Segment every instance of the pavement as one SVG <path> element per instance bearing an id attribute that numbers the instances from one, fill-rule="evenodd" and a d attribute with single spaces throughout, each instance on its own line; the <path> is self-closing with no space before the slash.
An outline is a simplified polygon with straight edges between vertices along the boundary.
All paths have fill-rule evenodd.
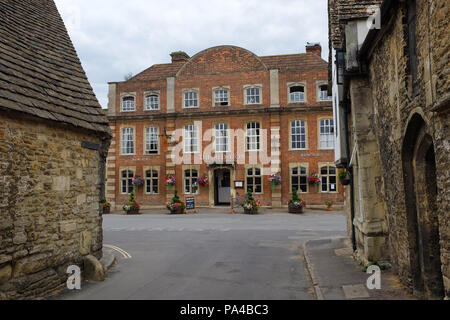
<path id="1" fill-rule="evenodd" d="M 84 281 L 80 291 L 66 291 L 53 299 L 70 300 L 128 299 L 137 300 L 300 300 L 325 299 L 358 299 L 357 289 L 364 285 L 369 275 L 362 272 L 346 250 L 346 224 L 343 212 L 335 211 L 306 210 L 305 214 L 299 215 L 286 214 L 283 210 L 263 210 L 261 215 L 226 214 L 227 207 L 215 210 L 189 215 L 146 214 L 135 216 L 112 214 L 104 216 L 104 245 L 106 264 L 112 264 L 112 255 L 119 262 L 107 273 L 105 282 L 99 283 Z M 395 294 L 388 290 L 369 292 L 369 299 L 396 299 L 404 297 L 401 289 L 396 288 Z M 395 283 L 389 282 L 391 278 L 382 274 L 382 288 L 392 288 Z"/>

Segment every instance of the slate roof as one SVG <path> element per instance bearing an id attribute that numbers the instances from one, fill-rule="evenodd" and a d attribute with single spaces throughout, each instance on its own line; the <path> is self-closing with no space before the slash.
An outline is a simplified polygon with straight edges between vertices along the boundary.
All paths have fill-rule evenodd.
<path id="1" fill-rule="evenodd" d="M 315 54 L 311 53 L 301 53 L 299 54 L 291 54 L 283 55 L 265 56 L 259 57 L 268 69 L 278 69 L 281 71 L 297 71 L 301 72 L 311 70 L 327 69 L 327 62 Z M 185 63 L 186 62 L 174 62 L 176 63 L 160 64 L 156 64 L 145 70 L 127 81 L 148 81 L 165 79 L 168 77 L 174 77 Z"/>
<path id="2" fill-rule="evenodd" d="M 86 75 L 55 4 L 52 0 L 0 0 L 0 109 L 8 109 L 22 112 L 45 119 L 61 122 L 110 135 L 108 121 L 89 83 Z"/>

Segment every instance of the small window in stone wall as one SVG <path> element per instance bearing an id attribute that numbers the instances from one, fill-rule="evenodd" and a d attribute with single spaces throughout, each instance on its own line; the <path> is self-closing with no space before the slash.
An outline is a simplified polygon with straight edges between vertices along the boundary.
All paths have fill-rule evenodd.
<path id="1" fill-rule="evenodd" d="M 252 167 L 254 168 L 248 168 L 246 172 L 247 191 L 250 190 L 254 193 L 262 193 L 262 182 L 261 169 L 257 167 Z"/>
<path id="2" fill-rule="evenodd" d="M 334 139 L 335 141 L 334 132 L 334 120 L 332 119 L 323 119 L 321 120 L 320 121 L 320 149 L 334 149 Z"/>
<path id="3" fill-rule="evenodd" d="M 145 110 L 159 110 L 159 96 L 155 94 L 150 95 L 146 96 L 145 101 Z"/>
<path id="4" fill-rule="evenodd" d="M 130 170 L 123 170 L 121 174 L 121 193 L 124 194 L 128 194 L 132 192 L 133 192 L 133 188 L 132 181 L 134 176 L 134 172 Z"/>
<path id="5" fill-rule="evenodd" d="M 134 154 L 134 128 L 122 128 L 121 137 L 121 154 L 126 155 L 130 155 Z"/>
<path id="6" fill-rule="evenodd" d="M 318 93 L 319 101 L 329 101 L 333 98 L 332 97 L 328 95 L 328 85 L 324 84 L 319 86 L 318 87 Z"/>
<path id="7" fill-rule="evenodd" d="M 230 91 L 222 89 L 224 90 L 215 90 L 214 93 L 214 105 L 217 106 L 228 106 L 229 104 L 229 92 Z"/>
<path id="8" fill-rule="evenodd" d="M 122 100 L 122 111 L 127 112 L 135 111 L 135 101 L 134 97 L 130 97 L 130 96 L 128 97 L 124 97 Z"/>
<path id="9" fill-rule="evenodd" d="M 289 89 L 290 96 L 289 99 L 291 103 L 296 102 L 304 102 L 305 100 L 305 87 L 302 85 L 294 85 L 296 86 L 291 86 Z"/>
<path id="10" fill-rule="evenodd" d="M 260 88 L 256 87 L 252 87 L 254 88 L 247 88 L 245 92 L 246 92 L 246 104 L 260 104 L 261 102 L 261 92 Z"/>
<path id="11" fill-rule="evenodd" d="M 321 192 L 337 192 L 337 173 L 336 167 L 330 166 L 324 166 L 320 168 L 321 178 Z"/>
<path id="12" fill-rule="evenodd" d="M 196 108 L 199 106 L 198 99 L 198 93 L 195 91 L 189 91 L 184 93 L 184 108 Z"/>
<path id="13" fill-rule="evenodd" d="M 198 171 L 194 169 L 188 169 L 184 171 L 184 180 L 185 194 L 198 194 L 198 185 L 197 181 L 198 177 Z"/>

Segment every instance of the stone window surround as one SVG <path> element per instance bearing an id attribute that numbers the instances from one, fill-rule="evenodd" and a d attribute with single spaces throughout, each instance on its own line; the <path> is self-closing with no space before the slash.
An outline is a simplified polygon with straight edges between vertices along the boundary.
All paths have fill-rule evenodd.
<path id="1" fill-rule="evenodd" d="M 295 163 L 289 163 L 289 176 L 290 184 L 289 194 L 292 195 L 292 169 L 298 167 L 305 167 L 306 169 L 306 175 L 308 178 L 309 174 L 309 163 L 307 162 L 297 162 Z M 308 180 L 307 182 L 307 192 L 303 192 L 299 191 L 297 192 L 301 194 L 306 194 L 310 193 L 310 190 Z"/>
<path id="2" fill-rule="evenodd" d="M 119 155 L 124 156 L 132 156 L 137 154 L 136 133 L 136 125 L 126 124 L 121 124 L 119 128 L 120 130 L 120 151 Z M 133 130 L 133 136 L 134 148 L 134 152 L 129 154 L 126 154 L 122 153 L 122 148 L 123 130 L 121 130 L 125 128 L 132 128 Z"/>
<path id="3" fill-rule="evenodd" d="M 159 124 L 155 124 L 153 125 L 144 125 L 143 132 L 144 143 L 143 146 L 143 151 L 144 155 L 149 156 L 159 156 L 161 153 L 160 129 L 160 125 Z M 151 127 L 159 129 L 158 130 L 158 152 L 156 153 L 150 154 L 152 153 L 147 153 L 146 147 L 147 145 L 147 138 L 146 129 Z"/>
<path id="4" fill-rule="evenodd" d="M 144 194 L 149 195 L 159 195 L 160 193 L 160 182 L 161 176 L 160 171 L 161 173 L 161 167 L 159 166 L 144 166 L 143 169 L 143 177 L 145 181 L 144 188 Z M 157 171 L 158 173 L 158 193 L 152 193 L 154 192 L 148 193 L 147 190 L 147 181 L 146 172 L 149 170 Z M 152 176 L 151 180 L 153 178 Z"/>
<path id="5" fill-rule="evenodd" d="M 248 191 L 247 182 L 247 177 L 248 169 L 252 168 L 256 168 L 260 169 L 261 175 L 261 193 L 253 192 L 254 195 L 264 195 L 264 181 L 263 170 L 263 166 L 261 165 L 245 164 L 244 169 L 245 167 L 245 183 L 244 181 L 245 189 L 245 193 L 246 195 Z"/>
<path id="6" fill-rule="evenodd" d="M 200 108 L 200 88 L 186 88 L 181 90 L 182 104 L 182 109 L 196 109 Z M 186 107 L 185 104 L 185 96 L 184 98 L 185 93 L 189 93 L 187 92 L 196 92 L 197 94 L 197 106 L 195 107 Z"/>
<path id="7" fill-rule="evenodd" d="M 135 112 L 137 111 L 136 100 L 136 96 L 137 96 L 136 92 L 124 92 L 120 94 L 120 111 L 123 112 Z M 130 111 L 123 110 L 123 99 L 129 97 L 133 97 L 134 99 L 134 110 Z"/>
<path id="8" fill-rule="evenodd" d="M 213 87 L 212 90 L 212 107 L 217 108 L 223 107 L 227 107 L 231 106 L 231 87 L 229 86 L 221 86 L 217 87 Z M 228 92 L 228 104 L 226 105 L 215 106 L 215 92 L 219 90 L 227 90 Z"/>
<path id="9" fill-rule="evenodd" d="M 325 99 L 320 99 L 320 86 L 325 85 L 329 85 L 328 81 L 324 80 L 320 80 L 316 81 L 316 101 L 319 102 L 327 102 L 332 101 L 332 97 L 330 96 L 329 98 Z"/>
<path id="10" fill-rule="evenodd" d="M 321 168 L 325 166 L 330 167 L 334 167 L 336 170 L 336 191 L 322 191 L 322 183 L 320 184 L 319 189 L 319 193 L 335 194 L 339 193 L 338 168 L 337 168 L 335 163 L 333 162 L 319 162 L 318 165 L 318 174 L 321 178 L 322 177 L 321 170 Z M 330 184 L 328 179 L 328 185 Z M 325 175 L 328 176 L 329 178 L 329 175 Z"/>
<path id="11" fill-rule="evenodd" d="M 243 105 L 262 105 L 263 103 L 263 85 L 261 84 L 255 84 L 251 85 L 244 85 L 243 88 L 243 96 L 244 98 Z M 260 102 L 258 103 L 247 103 L 247 89 L 251 89 L 253 88 L 259 88 L 260 94 Z"/>
<path id="12" fill-rule="evenodd" d="M 201 187 L 197 186 L 197 192 L 195 193 L 186 193 L 186 182 L 185 171 L 187 170 L 191 170 L 191 176 L 192 174 L 192 170 L 196 170 L 197 172 L 197 177 L 201 177 L 200 168 L 202 166 L 198 165 L 183 165 L 182 168 L 183 186 L 183 194 L 188 195 L 199 195 L 200 193 L 200 188 Z M 192 190 L 192 185 L 191 187 L 191 192 Z"/>
<path id="13" fill-rule="evenodd" d="M 307 87 L 306 81 L 300 81 L 296 82 L 288 82 L 287 85 L 287 98 L 288 104 L 293 104 L 306 103 L 308 102 Z M 291 101 L 290 90 L 291 87 L 295 87 L 293 86 L 302 86 L 304 89 L 304 100 L 302 101 Z"/>
<path id="14" fill-rule="evenodd" d="M 123 193 L 122 186 L 122 182 L 124 178 L 122 176 L 122 172 L 125 171 L 132 171 L 135 176 L 136 174 L 136 167 L 134 166 L 124 166 L 119 168 L 120 184 L 120 194 L 123 195 L 128 195 L 131 193 Z M 128 188 L 128 182 L 127 184 L 127 190 Z"/>
<path id="15" fill-rule="evenodd" d="M 309 150 L 309 133 L 307 117 L 305 116 L 300 116 L 298 117 L 292 117 L 288 119 L 289 123 L 289 147 L 288 151 L 305 151 Z M 304 149 L 296 149 L 292 148 L 292 122 L 294 121 L 297 120 L 304 121 L 305 123 L 305 142 L 306 144 Z"/>
<path id="16" fill-rule="evenodd" d="M 317 142 L 318 150 L 326 150 L 324 151 L 334 150 L 334 147 L 332 148 L 321 148 L 321 142 L 320 138 L 321 134 L 320 129 L 320 121 L 323 120 L 333 120 L 333 124 L 334 123 L 334 119 L 332 114 L 331 116 L 319 116 L 317 119 Z M 336 139 L 334 142 L 334 146 L 336 144 Z M 333 137 L 335 138 L 335 136 L 333 133 Z M 334 133 L 336 132 L 335 128 L 334 127 L 335 132 Z"/>
<path id="17" fill-rule="evenodd" d="M 160 90 L 150 90 L 152 91 L 147 91 L 143 93 L 144 109 L 144 111 L 157 111 L 161 110 L 161 98 Z M 158 108 L 156 109 L 148 109 L 146 103 L 146 98 L 152 95 L 156 95 L 158 98 Z"/>

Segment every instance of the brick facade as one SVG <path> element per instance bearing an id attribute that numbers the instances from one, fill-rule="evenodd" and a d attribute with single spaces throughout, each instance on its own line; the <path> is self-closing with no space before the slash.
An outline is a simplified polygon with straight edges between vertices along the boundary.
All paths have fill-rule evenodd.
<path id="1" fill-rule="evenodd" d="M 207 187 L 199 186 L 199 192 L 195 197 L 197 206 L 215 206 L 215 194 L 214 173 L 215 169 L 226 168 L 230 174 L 230 195 L 244 196 L 245 188 L 234 188 L 234 181 L 246 181 L 246 170 L 251 163 L 250 157 L 260 154 L 254 164 L 265 169 L 262 175 L 262 193 L 254 195 L 261 201 L 263 206 L 272 207 L 286 206 L 291 197 L 290 168 L 296 163 L 302 163 L 308 170 L 308 174 L 319 173 L 319 165 L 333 163 L 334 151 L 319 149 L 319 119 L 332 119 L 331 102 L 318 100 L 318 84 L 327 83 L 327 64 L 320 56 L 320 46 L 315 45 L 311 53 L 263 57 L 259 57 L 245 49 L 232 46 L 221 46 L 207 49 L 188 59 L 186 54 L 174 53 L 172 64 L 155 65 L 127 81 L 110 83 L 109 105 L 108 114 L 114 138 L 109 152 L 107 166 L 107 199 L 120 210 L 128 199 L 128 194 L 122 192 L 122 171 L 127 169 L 143 177 L 150 167 L 159 172 L 158 194 L 146 194 L 144 188 L 137 189 L 137 200 L 144 208 L 161 207 L 173 196 L 174 188 L 168 188 L 162 179 L 169 174 L 175 174 L 177 181 L 175 187 L 182 197 L 189 196 L 184 194 L 184 172 L 189 163 L 176 160 L 184 156 L 182 151 L 172 160 L 172 151 L 177 148 L 178 141 L 183 141 L 183 136 L 175 142 L 165 138 L 164 133 L 174 136 L 187 125 L 195 123 L 201 128 L 200 136 L 204 140 L 201 144 L 203 157 L 191 165 L 198 171 L 199 176 L 208 176 L 211 184 Z M 245 134 L 247 122 L 259 122 L 261 130 L 261 143 L 264 144 L 264 129 L 267 134 L 267 149 L 262 145 L 262 152 L 247 152 L 239 147 L 246 147 L 236 138 L 233 151 L 226 154 L 229 164 L 221 165 L 204 152 L 215 138 L 207 139 L 208 132 L 217 124 L 227 124 L 229 130 L 240 130 L 240 134 Z M 342 186 L 336 182 L 337 192 L 319 193 L 320 186 L 308 186 L 308 192 L 300 195 L 309 205 L 323 206 L 327 199 L 337 205 L 343 202 Z M 306 150 L 290 150 L 290 125 L 293 120 L 304 120 L 306 124 Z M 146 127 L 159 127 L 159 154 L 147 155 L 144 149 Z M 132 155 L 121 155 L 121 137 L 123 128 L 133 128 L 135 149 Z M 290 83 L 300 83 L 305 86 L 305 102 L 288 103 Z M 245 88 L 250 85 L 260 88 L 260 104 L 246 105 Z M 183 108 L 183 94 L 188 88 L 198 93 L 198 108 Z M 228 90 L 230 103 L 226 106 L 214 106 L 213 100 L 215 88 Z M 159 95 L 159 110 L 144 111 L 145 95 L 148 91 Z M 123 112 L 121 108 L 123 97 L 135 98 L 135 112 Z M 272 191 L 268 178 L 270 173 L 281 173 L 283 183 Z"/>

